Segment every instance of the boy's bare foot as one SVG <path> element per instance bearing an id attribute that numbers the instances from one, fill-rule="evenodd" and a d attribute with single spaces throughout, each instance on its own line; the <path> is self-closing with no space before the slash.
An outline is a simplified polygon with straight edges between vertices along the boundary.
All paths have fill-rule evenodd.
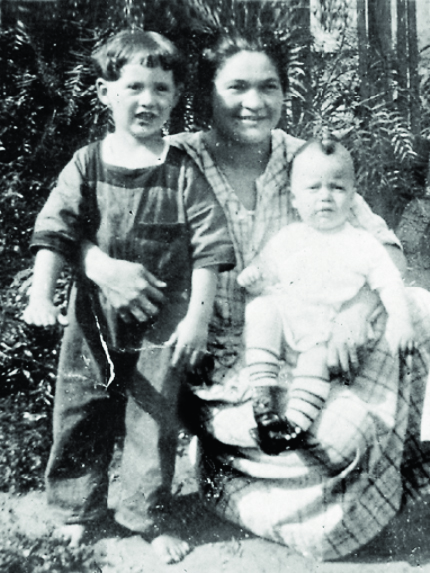
<path id="1" fill-rule="evenodd" d="M 85 525 L 81 524 L 69 524 L 61 527 L 56 530 L 55 535 L 58 538 L 68 541 L 71 547 L 77 547 L 81 544 L 84 537 L 86 533 L 86 529 Z"/>
<path id="2" fill-rule="evenodd" d="M 155 553 L 162 561 L 168 564 L 180 562 L 191 550 L 191 549 L 188 543 L 172 534 L 165 533 L 155 538 L 151 543 Z"/>

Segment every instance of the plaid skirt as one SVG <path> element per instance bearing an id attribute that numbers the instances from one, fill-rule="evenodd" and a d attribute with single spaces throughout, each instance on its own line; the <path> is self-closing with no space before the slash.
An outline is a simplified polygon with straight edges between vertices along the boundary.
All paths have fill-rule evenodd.
<path id="1" fill-rule="evenodd" d="M 430 444 L 422 443 L 420 437 L 423 404 L 430 363 L 430 293 L 420 288 L 408 288 L 408 298 L 416 335 L 416 349 L 410 365 L 390 353 L 383 335 L 385 320 L 382 315 L 374 322 L 375 342 L 366 351 L 359 373 L 349 385 L 342 380 L 333 382 L 326 406 L 313 426 L 306 448 L 273 457 L 265 455 L 256 448 L 249 431 L 255 425 L 244 371 L 239 361 L 221 384 L 197 390 L 202 406 L 204 430 L 200 437 L 196 465 L 201 491 L 208 505 L 220 516 L 260 536 L 285 545 L 307 556 L 322 560 L 336 559 L 353 552 L 376 536 L 396 514 L 404 501 L 428 492 L 430 485 Z"/>

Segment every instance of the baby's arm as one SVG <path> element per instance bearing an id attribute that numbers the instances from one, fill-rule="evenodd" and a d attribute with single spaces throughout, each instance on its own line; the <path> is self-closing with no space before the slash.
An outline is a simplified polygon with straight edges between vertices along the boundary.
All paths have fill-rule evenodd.
<path id="1" fill-rule="evenodd" d="M 33 325 L 46 327 L 54 325 L 58 322 L 63 325 L 67 324 L 66 318 L 60 314 L 59 308 L 55 306 L 53 302 L 56 284 L 59 276 L 64 265 L 64 257 L 57 252 L 42 247 L 36 254 L 34 269 L 32 286 L 30 291 L 29 302 L 23 314 L 24 321 Z"/>
<path id="2" fill-rule="evenodd" d="M 207 347 L 208 327 L 210 319 L 212 315 L 217 283 L 217 267 L 194 269 L 192 275 L 191 295 L 187 313 L 168 342 L 168 344 L 176 345 L 172 358 L 172 366 L 177 366 L 185 363 L 191 366 L 195 366 L 206 351 Z"/>
<path id="3" fill-rule="evenodd" d="M 254 262 L 243 270 L 239 275 L 237 279 L 238 284 L 242 287 L 247 289 L 250 294 L 256 295 L 261 294 L 262 289 L 263 285 L 263 274 L 260 266 L 255 262 Z"/>
<path id="4" fill-rule="evenodd" d="M 407 303 L 405 288 L 399 271 L 395 265 L 392 259 L 386 251 L 377 241 L 374 245 L 370 243 L 369 272 L 367 278 L 369 284 L 372 289 L 378 292 L 382 303 L 387 313 L 387 322 L 385 335 L 392 353 L 396 353 L 398 350 L 403 351 L 412 350 L 414 333 L 411 319 Z"/>
<path id="5" fill-rule="evenodd" d="M 390 349 L 393 354 L 398 350 L 405 352 L 413 350 L 413 344 L 414 332 L 408 308 L 403 284 L 399 280 L 394 282 L 379 289 L 379 295 L 388 315 L 385 335 L 389 345 Z"/>

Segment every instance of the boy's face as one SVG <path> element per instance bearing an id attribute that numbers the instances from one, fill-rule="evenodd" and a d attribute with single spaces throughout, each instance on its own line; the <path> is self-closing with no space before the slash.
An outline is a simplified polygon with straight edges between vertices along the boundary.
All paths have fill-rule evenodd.
<path id="1" fill-rule="evenodd" d="M 291 177 L 291 188 L 293 205 L 297 210 L 303 222 L 316 229 L 323 231 L 330 231 L 341 227 L 348 218 L 354 195 L 354 176 L 351 163 L 339 154 L 326 155 L 319 149 L 309 149 L 300 154 L 294 162 Z"/>
<path id="2" fill-rule="evenodd" d="M 178 100 L 178 91 L 175 85 L 172 71 L 167 71 L 159 67 L 150 68 L 139 64 L 144 54 L 136 54 L 134 58 L 122 68 L 120 78 L 115 81 L 109 81 L 99 78 L 96 83 L 100 101 L 111 109 L 115 126 L 115 133 L 128 137 L 130 136 L 146 144 L 151 139 L 159 139 L 161 135 L 161 127 L 169 120 L 171 112 Z"/>

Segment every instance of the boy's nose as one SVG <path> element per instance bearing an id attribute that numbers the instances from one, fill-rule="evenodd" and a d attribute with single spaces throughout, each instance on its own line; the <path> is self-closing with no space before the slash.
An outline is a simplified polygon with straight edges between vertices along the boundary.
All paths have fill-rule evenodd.
<path id="1" fill-rule="evenodd" d="M 142 90 L 139 96 L 139 103 L 142 105 L 152 105 L 154 101 L 154 95 L 152 91 L 153 90 L 146 89 Z"/>

